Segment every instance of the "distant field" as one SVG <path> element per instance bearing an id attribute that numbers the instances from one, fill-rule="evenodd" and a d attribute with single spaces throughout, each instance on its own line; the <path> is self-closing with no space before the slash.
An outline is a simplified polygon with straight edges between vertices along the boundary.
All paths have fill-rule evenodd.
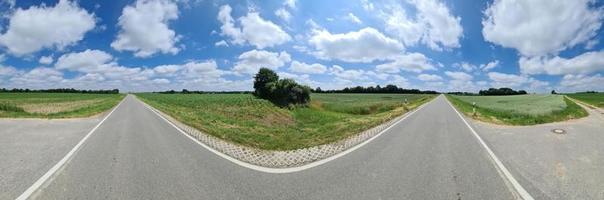
<path id="1" fill-rule="evenodd" d="M 567 96 L 581 101 L 592 105 L 597 107 L 604 108 L 604 93 L 579 93 L 575 94 L 567 94 Z"/>
<path id="2" fill-rule="evenodd" d="M 249 94 L 162 94 L 142 93 L 136 95 L 142 100 L 165 113 L 186 124 L 214 136 L 243 145 L 264 149 L 277 150 L 288 150 L 302 148 L 324 144 L 340 140 L 387 121 L 408 111 L 435 97 L 434 95 L 370 94 L 313 94 L 311 106 L 288 109 L 279 108 L 268 101 L 256 98 Z M 403 105 L 404 99 L 408 100 L 409 104 Z"/>
<path id="3" fill-rule="evenodd" d="M 467 115 L 486 121 L 499 124 L 520 125 L 529 125 L 553 122 L 583 117 L 587 115 L 586 111 L 571 101 L 560 95 L 524 95 L 502 96 L 465 96 L 447 95 L 450 101 Z M 477 112 L 475 117 L 472 112 L 472 103 L 475 102 Z"/>
<path id="4" fill-rule="evenodd" d="M 105 111 L 116 105 L 124 96 L 123 94 L 89 94 L 67 93 L 0 93 L 0 117 L 9 118 L 62 118 L 85 117 L 91 116 Z"/>

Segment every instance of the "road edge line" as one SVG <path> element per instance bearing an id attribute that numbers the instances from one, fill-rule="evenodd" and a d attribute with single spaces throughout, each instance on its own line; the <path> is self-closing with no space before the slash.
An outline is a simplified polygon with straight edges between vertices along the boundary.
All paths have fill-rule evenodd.
<path id="1" fill-rule="evenodd" d="M 535 200 L 520 184 L 513 176 L 511 173 L 503 164 L 490 148 L 478 134 L 474 129 L 459 112 L 450 102 L 443 94 L 443 97 L 451 107 L 463 121 L 465 124 L 471 131 L 475 137 L 479 142 L 486 150 L 492 160 L 495 164 L 495 165 L 504 176 L 507 181 L 511 183 L 513 187 L 516 192 L 522 199 L 527 200 Z"/>
<path id="2" fill-rule="evenodd" d="M 98 127 L 103 124 L 103 123 L 125 100 L 129 96 L 125 96 L 98 124 L 92 129 L 88 132 L 89 133 L 77 143 L 64 157 L 51 168 L 41 177 L 35 182 L 19 196 L 14 200 L 25 200 L 31 197 L 31 195 L 35 192 L 54 175 L 70 160 L 84 143 L 92 134 L 92 133 L 96 131 Z"/>
<path id="3" fill-rule="evenodd" d="M 433 102 L 437 97 L 423 104 L 416 109 L 412 111 L 407 113 L 400 119 L 374 136 L 364 141 L 341 152 L 337 153 L 333 155 L 301 166 L 285 168 L 273 168 L 260 166 L 241 161 L 217 150 L 208 146 L 185 132 L 173 123 L 168 120 L 156 111 L 149 105 L 144 102 L 137 97 L 136 99 L 142 103 L 151 111 L 168 123 L 182 134 L 183 134 L 195 142 L 211 152 L 219 156 L 240 166 L 257 171 L 268 173 L 278 174 L 291 173 L 302 171 L 308 169 L 321 165 L 331 161 L 343 156 L 356 150 L 367 144 L 392 128 L 415 113 L 420 110 L 427 105 Z"/>

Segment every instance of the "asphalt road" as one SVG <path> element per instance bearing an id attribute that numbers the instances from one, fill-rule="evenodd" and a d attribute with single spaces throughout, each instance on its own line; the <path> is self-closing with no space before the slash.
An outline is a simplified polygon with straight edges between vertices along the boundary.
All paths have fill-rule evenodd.
<path id="1" fill-rule="evenodd" d="M 571 200 L 595 199 L 604 200 L 604 146 L 604 115 L 601 110 L 584 107 L 590 115 L 584 118 L 562 122 L 545 124 L 533 126 L 501 126 L 479 122 L 473 122 L 474 127 L 491 146 L 498 156 L 505 159 L 506 166 L 513 170 L 518 180 L 526 189 L 531 191 L 531 195 L 537 199 Z M 566 130 L 566 134 L 556 134 L 552 132 L 553 128 Z"/>
<path id="2" fill-rule="evenodd" d="M 60 172 L 32 197 L 39 199 L 513 199 L 512 193 L 483 148 L 460 118 L 442 96 L 429 103 L 425 107 L 366 145 L 344 156 L 322 165 L 299 172 L 283 174 L 264 173 L 239 166 L 212 153 L 180 133 L 133 97 L 129 95 L 108 119 L 102 124 Z"/>
<path id="3" fill-rule="evenodd" d="M 59 160 L 89 132 L 100 120 L 100 116 L 95 118 L 61 120 L 27 119 L 0 119 L 0 199 L 13 199 L 19 195 L 54 165 Z"/>

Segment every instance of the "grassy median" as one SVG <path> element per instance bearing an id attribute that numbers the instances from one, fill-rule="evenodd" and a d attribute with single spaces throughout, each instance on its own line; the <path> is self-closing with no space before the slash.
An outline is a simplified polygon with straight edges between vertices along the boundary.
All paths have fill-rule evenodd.
<path id="1" fill-rule="evenodd" d="M 532 125 L 539 124 L 562 121 L 584 117 L 589 114 L 578 105 L 561 95 L 525 95 L 503 96 L 466 96 L 446 95 L 450 102 L 466 115 L 482 121 L 498 124 L 513 125 Z M 472 102 L 476 102 L 476 113 L 473 113 Z"/>
<path id="2" fill-rule="evenodd" d="M 69 93 L 0 93 L 0 117 L 7 118 L 68 118 L 89 117 L 106 111 L 115 106 L 126 95 L 120 94 L 91 94 Z"/>
<path id="3" fill-rule="evenodd" d="M 265 100 L 256 98 L 249 94 L 164 94 L 142 93 L 136 95 L 143 101 L 184 123 L 216 137 L 239 144 L 262 149 L 275 150 L 289 150 L 303 148 L 334 142 L 348 137 L 385 122 L 403 114 L 432 99 L 436 95 L 377 94 L 313 94 L 311 103 L 308 107 L 280 108 Z M 403 103 L 407 98 L 408 104 Z"/>

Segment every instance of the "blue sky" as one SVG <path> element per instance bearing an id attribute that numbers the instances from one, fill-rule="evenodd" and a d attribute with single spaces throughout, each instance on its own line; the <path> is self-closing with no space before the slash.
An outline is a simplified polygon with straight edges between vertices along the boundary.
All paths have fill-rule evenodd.
<path id="1" fill-rule="evenodd" d="M 69 87 L 84 89 L 99 89 L 118 88 L 124 91 L 153 91 L 173 89 L 206 90 L 252 90 L 252 75 L 261 67 L 268 67 L 277 71 L 281 77 L 292 78 L 304 84 L 325 89 L 336 89 L 358 85 L 395 84 L 401 87 L 446 91 L 474 91 L 491 87 L 509 87 L 526 90 L 530 92 L 604 90 L 604 51 L 602 23 L 604 16 L 604 2 L 589 0 L 561 1 L 537 0 L 518 1 L 508 0 L 482 1 L 416 0 L 397 1 L 389 0 L 278 1 L 136 0 L 98 1 L 27 1 L 1 0 L 0 47 L 0 88 L 46 88 Z"/>

